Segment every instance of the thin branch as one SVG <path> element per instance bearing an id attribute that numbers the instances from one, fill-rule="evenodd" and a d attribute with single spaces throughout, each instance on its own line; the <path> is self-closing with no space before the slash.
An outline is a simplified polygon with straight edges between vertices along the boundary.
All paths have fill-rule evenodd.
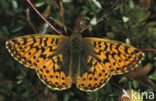
<path id="1" fill-rule="evenodd" d="M 139 50 L 144 51 L 156 51 L 156 49 L 142 49 L 142 48 Z"/>
<path id="2" fill-rule="evenodd" d="M 50 22 L 46 20 L 41 14 L 35 7 L 31 2 L 32 1 L 28 0 L 27 1 L 30 5 L 36 12 L 48 25 L 56 32 L 60 35 L 64 35 L 58 31 L 54 26 L 49 23 Z"/>

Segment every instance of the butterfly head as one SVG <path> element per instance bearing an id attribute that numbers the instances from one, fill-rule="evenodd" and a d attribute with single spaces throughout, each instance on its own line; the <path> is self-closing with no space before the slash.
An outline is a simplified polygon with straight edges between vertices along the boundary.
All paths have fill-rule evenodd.
<path id="1" fill-rule="evenodd" d="M 72 34 L 71 37 L 73 39 L 77 39 L 75 38 L 81 39 L 82 38 L 81 34 L 75 33 L 76 34 Z"/>
<path id="2" fill-rule="evenodd" d="M 81 35 L 76 33 L 77 34 L 72 34 L 71 37 L 71 44 L 74 49 L 80 49 L 81 47 L 81 42 L 82 36 Z"/>

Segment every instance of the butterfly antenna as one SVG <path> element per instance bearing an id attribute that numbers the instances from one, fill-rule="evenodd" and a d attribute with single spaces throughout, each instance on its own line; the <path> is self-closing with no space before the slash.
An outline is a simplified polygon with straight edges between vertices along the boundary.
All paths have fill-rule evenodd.
<path id="1" fill-rule="evenodd" d="M 56 22 L 56 24 L 60 25 L 59 26 L 64 28 L 64 27 L 72 32 L 73 32 L 71 28 L 70 30 L 70 28 L 66 26 L 62 23 L 59 21 L 58 21 L 52 17 L 48 17 L 51 19 Z"/>
<path id="2" fill-rule="evenodd" d="M 32 1 L 28 0 L 27 1 L 30 5 L 36 12 L 48 25 L 56 32 L 60 35 L 64 35 L 62 33 L 57 30 L 54 26 L 50 24 L 48 20 L 46 20 L 46 18 L 41 15 L 41 14 L 31 2 Z"/>
<path id="3" fill-rule="evenodd" d="M 91 24 L 84 28 L 80 30 L 80 34 L 81 33 L 86 30 L 92 26 L 97 24 L 107 18 L 104 16 L 102 16 L 97 22 L 96 20 L 96 24 Z"/>
<path id="4" fill-rule="evenodd" d="M 63 2 L 62 4 L 61 0 L 58 0 L 56 4 L 56 1 L 54 1 L 54 3 L 57 7 L 59 9 L 61 20 L 61 21 L 62 22 L 58 21 L 52 17 L 50 17 L 52 20 L 56 22 L 56 24 L 57 24 L 62 27 L 63 27 L 66 34 L 67 34 L 67 29 L 71 31 L 72 33 L 73 31 L 71 29 L 65 26 L 64 13 Z M 53 2 L 53 1 L 52 0 L 52 2 Z"/>

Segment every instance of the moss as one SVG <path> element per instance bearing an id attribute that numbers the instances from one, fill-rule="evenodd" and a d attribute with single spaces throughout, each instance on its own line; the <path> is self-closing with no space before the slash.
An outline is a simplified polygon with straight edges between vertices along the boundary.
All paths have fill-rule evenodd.
<path id="1" fill-rule="evenodd" d="M 17 101 L 23 100 L 28 101 L 43 101 L 47 100 L 58 101 L 87 101 L 116 101 L 122 92 L 122 88 L 134 88 L 132 83 L 130 82 L 134 80 L 129 78 L 129 77 L 120 83 L 119 82 L 124 75 L 113 76 L 109 82 L 104 87 L 97 91 L 93 93 L 88 93 L 80 91 L 73 86 L 71 89 L 64 91 L 59 92 L 48 89 L 38 78 L 34 70 L 29 69 L 20 64 L 12 58 L 5 48 L 5 41 L 14 37 L 19 36 L 31 34 L 35 33 L 33 29 L 28 22 L 25 10 L 30 7 L 30 16 L 32 24 L 39 34 L 41 27 L 46 28 L 42 25 L 45 23 L 32 9 L 27 3 L 26 0 L 0 0 L 0 101 L 6 101 L 8 100 Z M 99 37 L 103 38 L 104 37 L 124 42 L 128 38 L 133 46 L 144 49 L 146 48 L 151 49 L 155 48 L 156 43 L 155 40 L 156 36 L 155 19 L 156 18 L 155 11 L 155 0 L 142 0 L 138 1 L 132 0 L 125 0 L 121 1 L 117 0 L 93 0 L 75 0 L 71 0 L 67 3 L 63 3 L 64 13 L 64 21 L 67 28 L 73 29 L 77 18 L 81 16 L 85 19 L 80 19 L 83 23 L 84 27 L 88 26 L 90 21 L 94 18 L 101 19 L 99 18 L 104 17 L 104 19 L 96 25 L 90 27 L 90 30 L 86 30 L 81 34 L 84 36 Z M 37 2 L 37 0 L 30 0 L 39 7 L 36 8 L 43 14 L 47 6 L 50 5 L 51 7 L 50 15 L 49 16 L 60 22 L 64 22 L 61 19 L 58 6 L 56 2 L 52 2 L 49 0 L 42 2 Z M 145 77 L 147 77 L 155 72 L 156 63 L 154 61 L 155 52 L 145 51 L 146 56 L 142 64 L 143 67 L 147 64 L 152 64 L 152 71 L 148 74 L 141 78 L 149 80 Z M 68 30 L 66 34 L 63 28 L 54 21 L 48 18 L 49 22 L 66 35 L 72 35 L 71 31 Z M 142 81 L 141 82 L 137 82 L 137 86 L 135 86 L 135 89 L 140 89 L 143 91 L 149 90 L 149 86 L 142 84 L 146 82 Z M 51 34 L 58 34 L 50 28 L 47 28 L 46 31 Z M 123 16 L 129 19 L 126 23 L 122 20 Z M 97 7 L 97 4 L 102 6 L 102 8 Z M 155 82 L 152 78 L 151 82 Z M 154 89 L 151 90 L 154 92 Z"/>

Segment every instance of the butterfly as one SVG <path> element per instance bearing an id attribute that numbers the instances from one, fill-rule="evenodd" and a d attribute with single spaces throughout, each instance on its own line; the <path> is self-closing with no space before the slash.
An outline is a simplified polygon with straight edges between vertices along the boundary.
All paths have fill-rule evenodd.
<path id="1" fill-rule="evenodd" d="M 43 83 L 53 90 L 60 90 L 58 91 L 64 90 L 70 88 L 72 84 L 76 84 L 76 87 L 81 90 L 87 92 L 92 92 L 97 90 L 101 88 L 108 82 L 110 78 L 114 75 L 122 74 L 134 69 L 143 59 L 144 55 L 141 51 L 131 46 L 121 42 L 101 38 L 85 37 L 84 38 L 79 34 L 72 34 L 70 37 L 66 36 L 52 35 L 44 34 L 46 35 L 40 34 L 34 34 L 32 35 L 28 35 L 14 38 L 6 42 L 6 46 L 8 50 L 15 59 L 16 60 L 27 67 L 31 68 L 36 70 L 38 76 Z"/>

